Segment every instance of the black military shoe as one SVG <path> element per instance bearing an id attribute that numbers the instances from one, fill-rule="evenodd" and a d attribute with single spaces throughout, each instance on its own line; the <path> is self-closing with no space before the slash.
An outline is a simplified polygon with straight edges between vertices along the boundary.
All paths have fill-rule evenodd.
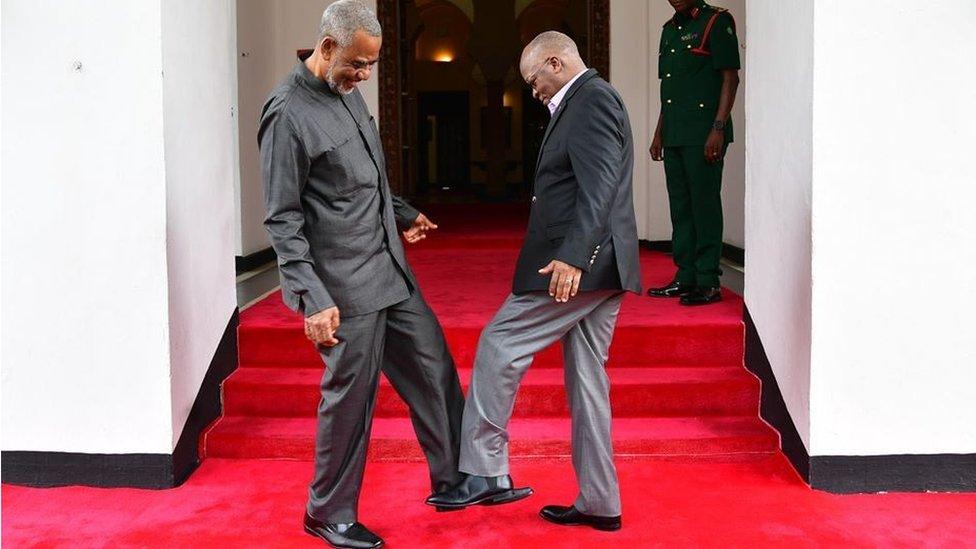
<path id="1" fill-rule="evenodd" d="M 383 540 L 360 523 L 340 524 L 323 523 L 313 518 L 306 513 L 304 520 L 304 528 L 306 532 L 325 541 L 335 548 L 372 549 L 380 547 L 384 544 Z"/>
<path id="2" fill-rule="evenodd" d="M 695 290 L 696 286 L 695 285 L 685 284 L 674 280 L 665 286 L 656 288 L 651 288 L 647 291 L 647 295 L 653 297 L 663 297 L 668 298 L 677 297 L 681 297 Z"/>
<path id="3" fill-rule="evenodd" d="M 619 530 L 621 527 L 621 516 L 608 517 L 589 515 L 580 512 L 573 506 L 568 507 L 553 505 L 542 507 L 540 515 L 543 519 L 556 524 L 567 526 L 575 526 L 580 525 L 589 526 L 598 530 L 609 531 Z"/>
<path id="4" fill-rule="evenodd" d="M 681 305 L 691 306 L 704 305 L 721 301 L 721 289 L 718 287 L 698 287 L 695 291 L 684 296 L 680 300 Z"/>
<path id="5" fill-rule="evenodd" d="M 436 506 L 438 510 L 459 509 L 474 505 L 497 505 L 514 502 L 525 498 L 533 493 L 532 488 L 513 488 L 511 476 L 507 475 L 488 477 L 473 475 L 468 475 L 456 485 L 446 491 L 427 497 L 426 504 Z"/>

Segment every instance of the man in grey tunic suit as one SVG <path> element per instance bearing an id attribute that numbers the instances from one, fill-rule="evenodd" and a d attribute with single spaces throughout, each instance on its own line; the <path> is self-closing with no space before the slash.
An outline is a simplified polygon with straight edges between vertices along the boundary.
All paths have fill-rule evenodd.
<path id="1" fill-rule="evenodd" d="M 581 491 L 572 506 L 547 506 L 540 511 L 544 519 L 563 525 L 583 524 L 607 531 L 620 528 L 620 500 L 610 438 L 609 380 L 604 368 L 624 291 L 641 293 L 636 228 L 632 197 L 633 142 L 628 115 L 619 94 L 592 69 L 586 70 L 574 42 L 566 35 L 553 31 L 540 34 L 523 51 L 519 71 L 534 93 L 552 112 L 539 155 L 527 235 L 517 263 L 512 292 L 481 336 L 463 418 L 460 470 L 468 475 L 453 489 L 427 499 L 429 504 L 449 507 L 501 503 L 529 495 L 530 489 L 513 489 L 509 474 L 507 428 L 520 380 L 537 352 L 560 340 L 563 346 L 566 391 L 572 415 L 572 458 Z"/>
<path id="2" fill-rule="evenodd" d="M 356 84 L 369 78 L 380 51 L 381 30 L 374 13 L 355 0 L 339 0 L 324 11 L 317 47 L 272 91 L 264 107 L 258 136 L 267 213 L 265 224 L 278 259 L 284 303 L 305 316 L 305 333 L 318 347 L 326 367 L 321 383 L 322 398 L 318 408 L 314 477 L 309 488 L 305 530 L 337 547 L 378 547 L 383 541 L 358 522 L 358 501 L 381 369 L 410 408 L 412 422 L 429 464 L 432 490 L 442 490 L 458 481 L 458 446 L 463 397 L 455 368 L 440 325 L 424 300 L 405 256 L 398 229 L 412 243 L 437 226 L 390 192 L 379 135 Z"/>

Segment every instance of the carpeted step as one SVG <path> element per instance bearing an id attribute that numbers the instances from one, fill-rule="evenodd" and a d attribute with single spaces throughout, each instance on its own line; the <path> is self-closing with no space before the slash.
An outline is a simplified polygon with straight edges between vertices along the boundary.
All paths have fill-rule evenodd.
<path id="1" fill-rule="evenodd" d="M 608 367 L 664 365 L 700 366 L 741 366 L 743 350 L 743 325 L 739 323 L 690 325 L 682 324 L 675 325 L 661 324 L 646 326 L 617 326 L 611 346 Z M 242 324 L 239 330 L 240 362 L 244 366 L 277 367 L 318 367 L 322 361 L 313 345 L 307 340 L 300 325 L 290 326 L 277 326 Z M 482 327 L 457 327 L 445 326 L 444 331 L 451 352 L 460 368 L 472 368 Z M 534 367 L 562 367 L 561 349 L 557 343 L 535 356 Z"/>
<path id="2" fill-rule="evenodd" d="M 756 417 L 692 417 L 688 418 L 618 418 L 614 420 L 613 433 L 614 452 L 617 458 L 667 456 L 680 456 L 684 459 L 726 458 L 737 459 L 749 456 L 765 456 L 776 451 L 778 440 L 774 432 Z M 207 457 L 311 460 L 314 455 L 315 419 L 309 418 L 223 417 L 206 435 Z M 510 425 L 510 452 L 513 459 L 553 459 L 570 455 L 570 421 L 566 418 L 529 419 L 517 418 Z M 423 458 L 410 421 L 405 418 L 378 418 L 374 421 L 369 458 L 375 461 L 419 461 Z"/>
<path id="3" fill-rule="evenodd" d="M 612 407 L 615 417 L 702 416 L 743 415 L 756 413 L 759 391 L 759 381 L 743 368 L 657 367 L 653 368 L 619 368 L 610 370 Z M 224 383 L 224 409 L 227 416 L 313 417 L 320 398 L 319 386 L 323 368 L 240 368 Z M 530 368 L 523 380 L 519 391 L 514 413 L 515 417 L 568 417 L 562 369 Z M 375 417 L 407 417 L 407 407 L 384 376 L 380 386 Z M 471 374 L 471 369 L 460 369 L 459 376 L 466 393 Z"/>

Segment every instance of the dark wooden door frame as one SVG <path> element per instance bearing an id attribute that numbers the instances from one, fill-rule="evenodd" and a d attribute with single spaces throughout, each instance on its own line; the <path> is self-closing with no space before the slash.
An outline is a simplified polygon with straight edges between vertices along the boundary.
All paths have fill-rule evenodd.
<path id="1" fill-rule="evenodd" d="M 377 15 L 383 29 L 383 40 L 380 56 L 384 63 L 379 72 L 379 108 L 380 134 L 387 162 L 387 169 L 390 185 L 395 193 L 402 192 L 402 153 L 403 141 L 401 72 L 401 0 L 377 0 Z M 609 80 L 610 72 L 609 41 L 610 37 L 609 0 L 588 0 L 588 45 L 587 58 L 591 67 L 596 68 L 602 77 Z"/>

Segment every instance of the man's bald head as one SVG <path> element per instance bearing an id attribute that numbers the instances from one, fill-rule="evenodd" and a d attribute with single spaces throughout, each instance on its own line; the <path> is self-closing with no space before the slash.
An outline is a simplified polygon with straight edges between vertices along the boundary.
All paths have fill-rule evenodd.
<path id="1" fill-rule="evenodd" d="M 575 43 L 568 35 L 555 31 L 542 32 L 524 48 L 520 62 L 520 74 L 533 91 L 533 96 L 544 104 L 548 104 L 555 94 L 576 75 L 586 69 Z"/>
<path id="2" fill-rule="evenodd" d="M 556 31 L 546 31 L 535 37 L 523 50 L 520 63 L 521 72 L 526 72 L 550 57 L 557 57 L 569 69 L 580 69 L 585 68 L 576 44 L 570 37 L 563 33 Z"/>

